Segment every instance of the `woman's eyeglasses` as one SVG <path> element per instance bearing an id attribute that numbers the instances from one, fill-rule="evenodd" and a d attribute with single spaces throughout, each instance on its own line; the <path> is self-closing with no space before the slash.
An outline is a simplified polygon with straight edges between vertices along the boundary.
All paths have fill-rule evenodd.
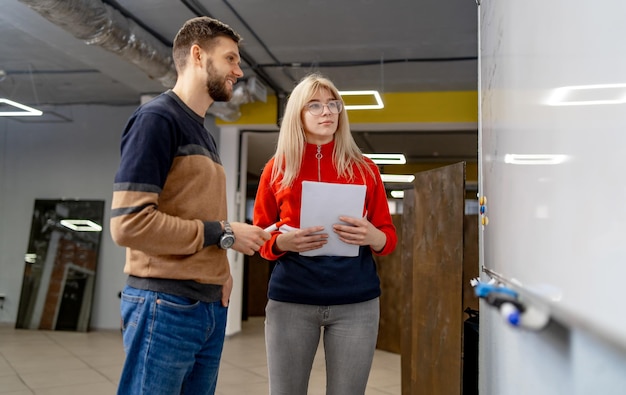
<path id="1" fill-rule="evenodd" d="M 328 107 L 329 111 L 334 114 L 337 114 L 341 112 L 343 108 L 343 104 L 341 100 L 331 100 L 326 104 L 316 101 L 308 103 L 305 107 L 312 115 L 321 115 L 324 111 L 324 107 Z"/>

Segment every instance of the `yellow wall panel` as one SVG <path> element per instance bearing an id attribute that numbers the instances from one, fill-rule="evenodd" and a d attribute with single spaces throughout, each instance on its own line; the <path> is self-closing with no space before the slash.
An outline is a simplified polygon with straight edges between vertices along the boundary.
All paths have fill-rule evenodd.
<path id="1" fill-rule="evenodd" d="M 458 123 L 477 122 L 477 91 L 461 91 L 459 92 L 422 92 L 388 93 L 382 95 L 385 108 L 376 110 L 349 110 L 350 123 L 368 124 L 383 123 Z M 266 103 L 258 102 L 242 105 L 240 108 L 242 115 L 236 122 L 215 121 L 219 125 L 277 125 L 277 96 L 268 96 Z"/>

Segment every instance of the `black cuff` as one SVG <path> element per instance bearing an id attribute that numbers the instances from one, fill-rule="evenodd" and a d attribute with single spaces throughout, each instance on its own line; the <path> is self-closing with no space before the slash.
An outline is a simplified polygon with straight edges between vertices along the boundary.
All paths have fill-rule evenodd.
<path id="1" fill-rule="evenodd" d="M 220 221 L 208 221 L 204 223 L 204 247 L 207 247 L 211 245 L 217 245 L 222 234 L 223 234 L 223 230 Z"/>

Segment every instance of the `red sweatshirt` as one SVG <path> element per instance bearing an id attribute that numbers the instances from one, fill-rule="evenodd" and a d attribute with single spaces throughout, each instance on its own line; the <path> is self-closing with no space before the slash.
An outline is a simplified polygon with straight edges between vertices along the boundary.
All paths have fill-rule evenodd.
<path id="1" fill-rule="evenodd" d="M 280 232 L 275 231 L 270 240 L 263 245 L 259 251 L 261 256 L 271 261 L 278 261 L 270 280 L 269 298 L 287 302 L 325 305 L 361 302 L 377 297 L 380 293 L 379 283 L 371 248 L 362 246 L 358 257 L 304 257 L 292 251 L 276 255 L 273 251 L 274 244 Z M 396 248 L 397 236 L 389 211 L 386 194 L 377 166 L 366 158 L 376 177 L 363 170 L 364 180 L 358 168 L 354 169 L 355 178 L 351 182 L 338 175 L 332 161 L 334 142 L 320 146 L 307 143 L 300 173 L 291 187 L 280 190 L 280 183 L 270 183 L 274 159 L 270 160 L 266 165 L 261 176 L 254 207 L 254 224 L 264 228 L 282 219 L 289 217 L 288 225 L 300 229 L 300 207 L 302 191 L 302 181 L 314 181 L 331 183 L 358 184 L 367 186 L 364 211 L 369 221 L 386 235 L 386 244 L 382 250 L 374 253 L 381 255 L 389 254 Z M 319 147 L 322 158 L 316 158 Z"/>

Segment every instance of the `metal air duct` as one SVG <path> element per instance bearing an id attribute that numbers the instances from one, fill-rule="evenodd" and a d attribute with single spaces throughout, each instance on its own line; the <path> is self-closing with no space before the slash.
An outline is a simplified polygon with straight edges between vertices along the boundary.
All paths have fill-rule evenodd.
<path id="1" fill-rule="evenodd" d="M 125 17 L 117 10 L 99 0 L 19 0 L 53 23 L 59 26 L 87 44 L 92 45 L 97 45 L 120 56 L 136 65 L 151 77 L 158 80 L 167 88 L 173 87 L 176 81 L 176 73 L 171 53 L 171 48 L 165 45 L 130 19 Z"/>

